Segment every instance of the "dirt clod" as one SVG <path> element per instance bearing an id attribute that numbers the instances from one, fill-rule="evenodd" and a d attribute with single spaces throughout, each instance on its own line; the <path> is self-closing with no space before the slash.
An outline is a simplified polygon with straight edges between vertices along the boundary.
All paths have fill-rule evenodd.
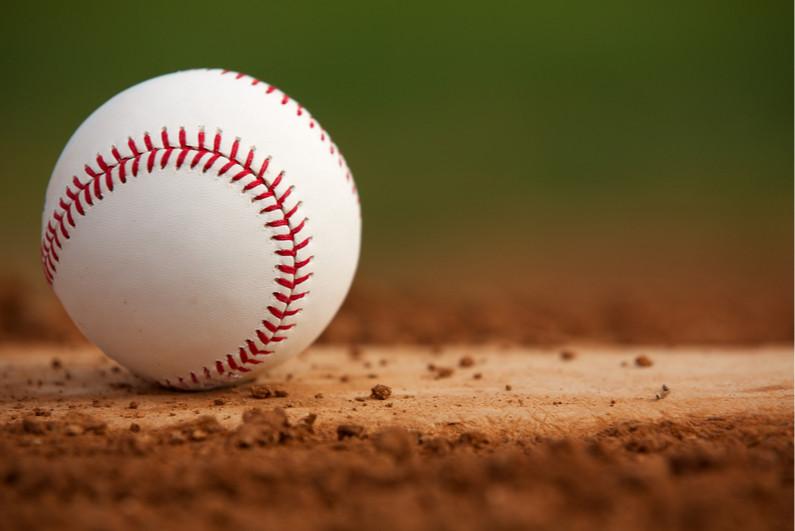
<path id="1" fill-rule="evenodd" d="M 653 366 L 653 362 L 648 356 L 644 355 L 639 355 L 635 360 L 635 364 L 640 367 L 649 367 Z"/>
<path id="2" fill-rule="evenodd" d="M 458 443 L 465 446 L 470 446 L 474 448 L 482 448 L 488 444 L 489 442 L 488 438 L 480 432 L 473 431 L 471 432 L 466 432 L 461 434 L 458 439 Z"/>
<path id="3" fill-rule="evenodd" d="M 451 377 L 454 373 L 454 369 L 447 367 L 436 367 L 435 374 L 436 379 Z"/>
<path id="4" fill-rule="evenodd" d="M 390 455 L 399 461 L 404 461 L 410 458 L 418 441 L 416 434 L 412 435 L 409 431 L 402 427 L 391 427 L 377 434 L 373 437 L 373 443 L 377 450 L 386 453 Z"/>
<path id="5" fill-rule="evenodd" d="M 201 429 L 196 429 L 190 432 L 190 439 L 193 441 L 201 441 L 205 440 L 208 436 L 209 434 L 205 431 Z"/>
<path id="6" fill-rule="evenodd" d="M 336 432 L 339 441 L 350 438 L 361 438 L 364 432 L 364 427 L 360 425 L 350 424 L 343 424 L 338 426 Z"/>
<path id="7" fill-rule="evenodd" d="M 384 400 L 388 399 L 391 395 L 392 391 L 390 387 L 380 384 L 378 384 L 371 389 L 371 397 L 380 400 Z"/>
<path id="8" fill-rule="evenodd" d="M 266 385 L 260 386 L 253 386 L 250 388 L 250 392 L 253 398 L 260 399 L 265 399 L 269 398 L 273 396 L 273 391 L 270 386 Z"/>
<path id="9" fill-rule="evenodd" d="M 310 433 L 314 433 L 314 429 L 313 427 L 315 422 L 317 418 L 317 414 L 311 413 L 305 417 L 300 420 L 296 426 L 300 430 L 304 430 Z"/>
<path id="10" fill-rule="evenodd" d="M 63 433 L 68 436 L 75 436 L 82 435 L 85 431 L 83 427 L 79 425 L 73 424 L 68 424 L 64 426 Z"/>
<path id="11" fill-rule="evenodd" d="M 573 350 L 565 349 L 560 352 L 560 356 L 562 360 L 567 361 L 568 361 L 572 360 L 576 358 L 576 354 Z"/>
<path id="12" fill-rule="evenodd" d="M 25 417 L 23 420 L 23 427 L 26 432 L 32 434 L 41 435 L 45 433 L 45 424 L 41 421 L 37 419 L 30 417 Z"/>
<path id="13" fill-rule="evenodd" d="M 459 361 L 459 366 L 462 368 L 466 368 L 471 367 L 475 365 L 475 363 L 474 359 L 470 356 L 463 356 Z"/>

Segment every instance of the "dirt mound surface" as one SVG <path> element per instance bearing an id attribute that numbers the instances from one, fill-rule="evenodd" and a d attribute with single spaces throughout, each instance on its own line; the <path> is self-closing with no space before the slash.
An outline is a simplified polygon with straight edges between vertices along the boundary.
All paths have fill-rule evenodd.
<path id="1" fill-rule="evenodd" d="M 728 290 L 715 293 L 678 293 L 674 295 L 662 292 L 634 293 L 611 292 L 592 295 L 543 293 L 539 294 L 496 293 L 488 297 L 440 297 L 433 293 L 418 291 L 393 292 L 355 286 L 339 313 L 319 341 L 329 343 L 401 344 L 426 344 L 499 342 L 524 345 L 547 345 L 587 341 L 611 344 L 750 344 L 793 341 L 793 295 L 784 289 L 758 291 L 750 294 Z"/>
<path id="2" fill-rule="evenodd" d="M 435 345 L 454 343 L 476 344 L 490 342 L 524 345 L 546 345 L 585 341 L 612 344 L 748 344 L 792 342 L 795 335 L 792 290 L 777 284 L 774 289 L 721 290 L 701 294 L 698 289 L 677 291 L 670 287 L 641 293 L 607 292 L 588 295 L 562 292 L 514 293 L 495 292 L 487 296 L 441 296 L 434 292 L 389 289 L 360 282 L 355 285 L 339 312 L 318 342 L 329 344 L 412 344 Z M 51 292 L 37 298 L 17 279 L 0 278 L 0 341 L 43 341 L 62 344 L 85 344 L 85 340 Z"/>
<path id="3" fill-rule="evenodd" d="M 450 439 L 394 427 L 372 432 L 340 426 L 334 435 L 313 433 L 311 416 L 291 424 L 282 410 L 249 409 L 236 429 L 223 428 L 212 415 L 148 431 L 131 422 L 129 429 L 109 429 L 91 415 L 68 413 L 58 418 L 33 415 L 9 422 L 0 427 L 0 516 L 4 529 L 296 529 L 462 530 L 467 529 L 791 529 L 793 514 L 793 418 L 786 416 L 714 418 L 655 422 L 623 422 L 594 433 L 560 439 L 538 437 L 494 440 L 479 432 L 467 432 Z"/>

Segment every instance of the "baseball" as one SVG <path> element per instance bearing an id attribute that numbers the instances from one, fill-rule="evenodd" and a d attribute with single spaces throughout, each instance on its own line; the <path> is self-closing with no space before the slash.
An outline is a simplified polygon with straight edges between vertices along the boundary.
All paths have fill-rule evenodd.
<path id="1" fill-rule="evenodd" d="M 359 255 L 361 220 L 357 191 L 345 159 L 329 136 L 308 111 L 277 88 L 243 74 L 211 69 L 179 72 L 151 79 L 119 93 L 90 115 L 70 139 L 57 162 L 47 189 L 43 217 L 41 260 L 45 276 L 75 324 L 90 341 L 134 374 L 165 387 L 185 390 L 217 387 L 246 380 L 306 349 L 325 328 L 341 304 L 352 282 Z"/>

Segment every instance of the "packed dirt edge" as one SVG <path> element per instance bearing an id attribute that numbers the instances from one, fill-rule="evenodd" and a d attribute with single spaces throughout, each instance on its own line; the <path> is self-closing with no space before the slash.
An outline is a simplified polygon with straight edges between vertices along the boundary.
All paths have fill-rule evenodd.
<path id="1" fill-rule="evenodd" d="M 466 432 L 452 438 L 426 435 L 397 426 L 372 432 L 357 424 L 339 424 L 331 432 L 316 433 L 313 413 L 291 424 L 282 409 L 247 409 L 239 426 L 227 430 L 212 415 L 148 430 L 133 422 L 128 429 L 111 429 L 91 415 L 71 411 L 54 419 L 36 412 L 3 425 L 0 446 L 0 514 L 5 529 L 141 529 L 347 529 L 584 529 L 596 523 L 614 529 L 788 529 L 793 517 L 793 420 L 790 415 L 713 417 L 647 422 L 625 421 L 579 437 L 491 438 L 481 432 Z"/>

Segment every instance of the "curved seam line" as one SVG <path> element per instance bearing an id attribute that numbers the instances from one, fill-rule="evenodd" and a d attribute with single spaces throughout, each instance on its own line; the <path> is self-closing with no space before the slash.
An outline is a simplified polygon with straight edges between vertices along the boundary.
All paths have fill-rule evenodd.
<path id="1" fill-rule="evenodd" d="M 267 87 L 265 91 L 265 95 L 270 95 L 276 91 L 281 92 L 282 96 L 281 104 L 285 105 L 289 102 L 293 102 L 297 107 L 296 116 L 301 116 L 306 112 L 309 119 L 309 127 L 315 129 L 316 125 L 320 132 L 320 140 L 325 141 L 327 137 L 330 144 L 329 150 L 332 155 L 337 154 L 340 168 L 344 166 L 346 173 L 346 180 L 351 184 L 351 192 L 357 197 L 357 205 L 360 204 L 357 188 L 350 171 L 345 158 L 330 136 L 306 109 L 285 93 L 274 86 L 263 82 L 249 75 L 229 70 L 222 70 L 207 68 L 206 71 L 219 71 L 220 75 L 233 74 L 236 81 L 248 76 L 252 81 L 250 85 L 255 86 L 261 84 Z"/>
<path id="2" fill-rule="evenodd" d="M 275 325 L 263 318 L 262 324 L 271 336 L 260 330 L 255 330 L 256 337 L 266 348 L 269 343 L 285 340 L 287 332 L 296 324 L 283 324 L 285 319 L 298 313 L 302 308 L 289 308 L 292 303 L 305 297 L 308 292 L 296 293 L 296 286 L 307 280 L 311 273 L 298 277 L 298 270 L 308 265 L 313 257 L 297 262 L 297 253 L 309 244 L 311 236 L 296 244 L 296 234 L 305 227 L 306 218 L 296 225 L 289 219 L 296 213 L 300 201 L 289 210 L 284 204 L 295 186 L 290 186 L 278 197 L 275 189 L 283 181 L 284 172 L 280 173 L 272 183 L 267 181 L 264 176 L 271 159 L 265 159 L 256 174 L 251 167 L 255 148 L 250 149 L 245 163 L 236 159 L 239 149 L 239 139 L 235 139 L 229 154 L 221 152 L 222 135 L 219 130 L 214 136 L 212 149 L 204 148 L 206 135 L 201 129 L 198 135 L 199 146 L 188 146 L 184 129 L 180 128 L 178 145 L 172 145 L 169 139 L 167 129 L 163 127 L 161 135 L 163 147 L 154 147 L 149 133 L 144 133 L 145 150 L 140 150 L 132 138 L 127 142 L 133 156 L 123 157 L 114 145 L 111 150 L 115 162 L 108 163 L 100 154 L 95 160 L 101 171 L 96 171 L 86 164 L 83 171 L 90 177 L 84 184 L 74 175 L 72 183 L 77 192 L 67 185 L 65 194 L 68 201 L 62 195 L 57 202 L 63 211 L 59 213 L 56 208 L 48 222 L 42 242 L 42 264 L 48 283 L 52 285 L 60 259 L 54 247 L 63 248 L 58 235 L 70 240 L 68 225 L 76 229 L 72 208 L 82 217 L 86 215 L 86 209 L 81 202 L 81 195 L 87 206 L 94 206 L 94 201 L 103 199 L 102 183 L 104 179 L 107 194 L 114 190 L 113 171 L 117 173 L 120 184 L 126 183 L 128 173 L 134 177 L 144 170 L 151 175 L 157 156 L 161 151 L 159 166 L 163 170 L 174 152 L 178 151 L 176 170 L 182 168 L 191 152 L 196 152 L 189 164 L 191 169 L 197 166 L 207 154 L 212 155 L 200 170 L 205 173 L 216 165 L 219 159 L 226 162 L 218 171 L 218 178 L 230 171 L 236 165 L 243 169 L 233 175 L 229 182 L 235 182 L 252 174 L 256 178 L 242 188 L 245 192 L 264 185 L 267 191 L 252 198 L 252 202 L 269 199 L 272 204 L 260 211 L 262 213 L 280 210 L 283 219 L 266 223 L 269 228 L 287 226 L 288 234 L 275 234 L 272 239 L 291 242 L 292 249 L 279 249 L 274 252 L 281 257 L 292 256 L 293 266 L 282 264 L 277 267 L 280 272 L 292 277 L 292 281 L 279 275 L 274 281 L 290 290 L 288 296 L 278 291 L 271 294 L 285 305 L 284 311 L 269 305 L 268 310 L 278 320 Z M 217 360 L 214 368 L 219 376 L 239 377 L 238 373 L 251 372 L 244 364 L 258 364 L 263 362 L 253 357 L 262 354 L 266 355 L 274 352 L 259 349 L 252 339 L 245 339 L 246 347 L 239 347 L 237 362 L 231 354 L 226 354 L 225 361 Z M 198 376 L 192 371 L 189 377 L 177 377 L 174 383 L 167 379 L 155 384 L 170 388 L 190 388 L 187 378 L 195 385 L 201 385 L 200 376 L 206 381 L 213 382 L 212 370 L 203 366 L 203 375 Z"/>

